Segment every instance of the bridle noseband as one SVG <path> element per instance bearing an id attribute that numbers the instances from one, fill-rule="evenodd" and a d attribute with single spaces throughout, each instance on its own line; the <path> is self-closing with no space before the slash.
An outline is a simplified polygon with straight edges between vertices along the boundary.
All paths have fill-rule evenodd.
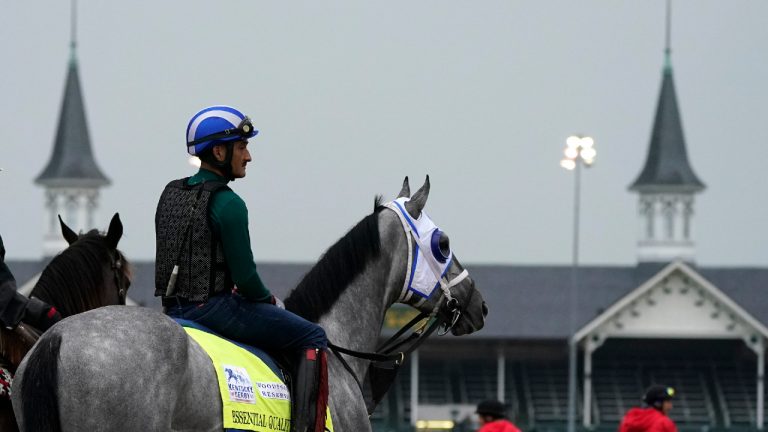
<path id="1" fill-rule="evenodd" d="M 460 318 L 462 313 L 462 309 L 458 300 L 451 295 L 450 288 L 459 284 L 468 276 L 468 271 L 464 268 L 461 273 L 449 281 L 444 277 L 440 279 L 441 290 L 442 292 L 441 297 L 444 296 L 446 300 L 444 305 L 452 316 L 450 323 L 444 323 L 444 327 L 442 330 L 438 330 L 438 335 L 442 336 L 448 333 L 453 328 Z M 433 316 L 437 314 L 441 303 L 442 298 L 439 298 L 437 301 L 432 313 Z"/>

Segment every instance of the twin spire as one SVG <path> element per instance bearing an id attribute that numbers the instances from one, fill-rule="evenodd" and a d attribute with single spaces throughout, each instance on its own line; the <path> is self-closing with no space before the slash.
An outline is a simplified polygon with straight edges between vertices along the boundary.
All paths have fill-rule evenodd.
<path id="1" fill-rule="evenodd" d="M 38 185 L 44 186 L 46 192 L 43 247 L 43 257 L 51 257 L 68 246 L 59 233 L 58 216 L 61 215 L 65 222 L 76 230 L 89 230 L 95 227 L 94 214 L 98 206 L 99 189 L 111 183 L 96 163 L 93 155 L 78 71 L 76 52 L 76 1 L 72 0 L 72 9 L 70 51 L 66 81 L 52 154 L 46 166 L 35 181 Z"/>
<path id="2" fill-rule="evenodd" d="M 680 114 L 677 102 L 671 65 L 670 30 L 671 13 L 670 0 L 667 0 L 665 55 L 661 88 L 646 161 L 642 171 L 628 189 L 640 194 L 639 206 L 640 234 L 638 245 L 638 259 L 640 263 L 667 262 L 679 259 L 689 262 L 695 261 L 695 249 L 693 233 L 693 216 L 694 194 L 704 190 L 705 186 L 692 169 L 688 159 Z"/>
<path id="3" fill-rule="evenodd" d="M 662 83 L 646 161 L 645 165 L 640 174 L 630 187 L 630 190 L 642 193 L 665 192 L 681 192 L 686 193 L 702 191 L 705 187 L 704 183 L 698 178 L 689 163 L 680 115 L 678 107 L 672 71 L 670 41 L 671 27 L 670 23 L 671 17 L 670 0 L 667 0 L 667 9 L 664 66 L 662 76 Z"/>
<path id="4" fill-rule="evenodd" d="M 76 0 L 72 0 L 72 16 L 70 50 L 70 57 L 65 87 L 54 144 L 53 153 L 47 165 L 36 179 L 36 183 L 45 187 L 98 187 L 108 185 L 109 181 L 98 166 L 93 155 L 87 123 L 78 70 L 76 54 Z"/>

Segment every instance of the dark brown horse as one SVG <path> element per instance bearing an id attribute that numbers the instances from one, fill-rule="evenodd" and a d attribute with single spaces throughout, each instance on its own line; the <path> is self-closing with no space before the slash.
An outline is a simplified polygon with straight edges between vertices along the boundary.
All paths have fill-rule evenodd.
<path id="1" fill-rule="evenodd" d="M 123 227 L 117 212 L 112 219 L 105 235 L 93 230 L 79 236 L 60 219 L 62 234 L 69 244 L 68 248 L 52 259 L 42 273 L 30 295 L 39 299 L 53 306 L 65 317 L 107 305 L 124 305 L 131 278 L 131 268 L 122 253 L 116 248 L 123 232 Z M 13 372 L 41 334 L 37 329 L 22 323 L 15 330 L 0 328 L 0 365 Z M 0 431 L 18 431 L 9 399 L 0 400 Z"/>

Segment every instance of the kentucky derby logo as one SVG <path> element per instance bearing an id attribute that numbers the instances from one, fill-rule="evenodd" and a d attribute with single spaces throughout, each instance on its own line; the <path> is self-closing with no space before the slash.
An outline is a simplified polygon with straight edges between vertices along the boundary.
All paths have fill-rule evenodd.
<path id="1" fill-rule="evenodd" d="M 256 400 L 255 399 L 254 389 L 250 378 L 245 368 L 227 365 L 223 365 L 223 369 L 226 375 L 226 379 L 231 401 L 255 404 Z"/>
<path id="2" fill-rule="evenodd" d="M 270 399 L 290 400 L 288 388 L 285 384 L 281 383 L 271 383 L 257 382 L 256 387 L 260 393 L 262 397 Z"/>

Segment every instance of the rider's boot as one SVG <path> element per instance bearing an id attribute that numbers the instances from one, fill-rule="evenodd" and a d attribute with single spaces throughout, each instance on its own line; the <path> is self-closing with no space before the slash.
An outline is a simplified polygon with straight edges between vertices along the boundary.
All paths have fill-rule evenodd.
<path id="1" fill-rule="evenodd" d="M 323 432 L 325 428 L 325 420 L 328 395 L 327 362 L 326 351 L 319 349 L 308 349 L 302 353 L 297 370 L 295 386 L 296 391 L 293 398 L 292 421 L 292 432 Z"/>

